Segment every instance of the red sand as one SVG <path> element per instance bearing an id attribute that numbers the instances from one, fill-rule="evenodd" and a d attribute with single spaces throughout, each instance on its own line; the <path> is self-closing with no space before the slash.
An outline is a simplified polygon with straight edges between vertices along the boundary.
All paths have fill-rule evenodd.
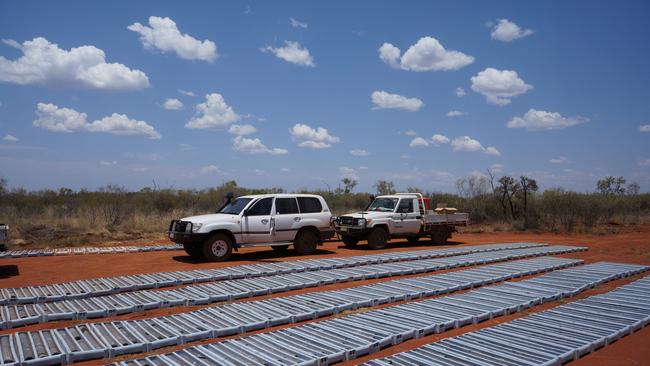
<path id="1" fill-rule="evenodd" d="M 152 272 L 222 267 L 243 264 L 318 258 L 336 257 L 374 253 L 362 245 L 355 249 L 347 249 L 338 242 L 331 242 L 322 246 L 317 254 L 310 256 L 295 256 L 289 251 L 287 255 L 279 256 L 270 249 L 245 249 L 235 254 L 228 263 L 208 263 L 192 260 L 182 251 L 114 254 L 6 259 L 0 260 L 0 266 L 17 265 L 19 274 L 9 278 L 0 279 L 0 287 L 11 287 L 62 282 L 79 279 Z M 584 259 L 587 263 L 605 260 L 650 265 L 650 225 L 618 234 L 605 236 L 520 233 L 456 234 L 452 245 L 459 246 L 490 243 L 515 242 L 519 241 L 542 242 L 589 246 L 589 251 L 564 255 L 568 257 Z M 650 365 L 650 329 L 646 328 L 577 361 L 574 365 Z M 465 327 L 441 334 L 409 341 L 375 354 L 343 364 L 349 365 L 407 350 L 444 338 L 489 326 L 558 305 L 562 302 L 552 302 L 526 311 L 479 324 Z M 202 307 L 202 306 L 161 309 L 115 317 L 93 320 L 100 321 L 116 319 L 136 319 L 177 313 Z M 302 292 L 321 291 L 360 285 L 384 280 L 376 280 L 351 282 L 254 298 L 252 300 L 297 294 Z M 446 247 L 433 245 L 423 240 L 416 245 L 400 242 L 393 243 L 387 249 L 376 252 L 397 251 Z M 75 324 L 80 321 L 67 321 L 42 324 L 2 331 L 1 333 L 59 327 Z M 584 297 L 608 290 L 632 280 L 628 279 L 614 282 L 583 293 L 578 297 Z M 107 363 L 109 360 L 98 360 L 84 363 L 96 365 Z M 163 353 L 182 347 L 174 347 L 154 351 L 153 353 Z M 136 358 L 143 355 L 127 355 L 120 359 Z M 260 331 L 264 332 L 294 325 L 287 325 Z M 216 340 L 208 340 L 191 344 L 211 343 Z"/>

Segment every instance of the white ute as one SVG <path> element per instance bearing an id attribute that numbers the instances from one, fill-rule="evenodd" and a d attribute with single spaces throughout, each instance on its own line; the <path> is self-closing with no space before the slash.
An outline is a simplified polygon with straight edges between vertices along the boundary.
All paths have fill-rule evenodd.
<path id="1" fill-rule="evenodd" d="M 424 198 L 421 193 L 399 193 L 391 195 L 383 195 L 375 198 L 365 211 L 343 215 L 336 218 L 334 222 L 336 232 L 347 247 L 355 247 L 360 240 L 367 240 L 369 246 L 373 249 L 383 249 L 391 238 L 407 238 L 410 243 L 417 242 L 422 236 L 429 236 L 435 244 L 444 244 L 456 229 L 456 226 L 465 226 L 468 222 L 468 213 L 447 213 L 452 210 L 439 210 L 441 213 L 428 209 L 428 198 Z"/>
<path id="2" fill-rule="evenodd" d="M 277 251 L 285 251 L 291 244 L 300 255 L 312 254 L 323 241 L 330 238 L 335 234 L 331 226 L 331 214 L 326 202 L 321 196 L 302 194 L 265 194 L 241 196 L 231 201 L 232 195 L 228 196 L 228 202 L 216 213 L 189 217 L 171 221 L 168 236 L 171 241 L 182 244 L 186 252 L 193 257 L 204 258 L 210 261 L 225 261 L 230 257 L 233 250 L 244 247 L 270 246 Z"/>

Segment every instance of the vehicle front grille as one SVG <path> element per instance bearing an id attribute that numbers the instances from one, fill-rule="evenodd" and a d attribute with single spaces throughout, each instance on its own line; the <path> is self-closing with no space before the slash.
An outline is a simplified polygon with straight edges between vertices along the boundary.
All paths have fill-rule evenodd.
<path id="1" fill-rule="evenodd" d="M 186 221 L 176 221 L 175 225 L 174 226 L 173 231 L 180 232 L 185 232 L 187 228 L 187 227 L 190 223 Z"/>
<path id="2" fill-rule="evenodd" d="M 354 222 L 354 218 L 352 217 L 343 216 L 339 218 L 339 223 L 340 225 L 353 226 Z"/>

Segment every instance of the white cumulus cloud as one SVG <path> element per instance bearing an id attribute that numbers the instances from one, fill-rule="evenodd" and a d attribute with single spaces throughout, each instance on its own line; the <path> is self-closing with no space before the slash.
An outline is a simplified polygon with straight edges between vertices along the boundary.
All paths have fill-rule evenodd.
<path id="1" fill-rule="evenodd" d="M 299 148 L 300 147 L 315 149 L 322 149 L 327 148 L 331 146 L 331 144 L 325 142 L 315 141 L 303 141 L 298 144 Z"/>
<path id="2" fill-rule="evenodd" d="M 178 92 L 183 95 L 191 97 L 194 97 L 195 95 L 196 94 L 191 91 L 187 91 L 182 89 L 178 89 Z"/>
<path id="3" fill-rule="evenodd" d="M 533 88 L 533 86 L 525 83 L 518 75 L 517 72 L 510 70 L 499 70 L 492 68 L 487 68 L 471 78 L 472 84 L 471 89 L 483 95 L 484 95 L 489 103 L 501 106 L 509 104 L 512 98 L 524 93 Z"/>
<path id="4" fill-rule="evenodd" d="M 555 164 L 565 164 L 569 163 L 569 161 L 566 157 L 562 156 L 558 156 L 560 157 L 550 159 L 549 162 Z"/>
<path id="5" fill-rule="evenodd" d="M 233 149 L 236 151 L 251 154 L 260 154 L 279 155 L 283 155 L 288 154 L 288 150 L 281 148 L 269 148 L 261 142 L 259 138 L 252 139 L 241 136 L 238 136 L 233 139 Z"/>
<path id="6" fill-rule="evenodd" d="M 363 149 L 354 149 L 349 152 L 354 156 L 367 156 L 371 154 L 367 151 Z"/>
<path id="7" fill-rule="evenodd" d="M 428 147 L 430 144 L 430 142 L 420 137 L 416 137 L 409 143 L 409 147 L 413 148 L 422 147 Z"/>
<path id="8" fill-rule="evenodd" d="M 206 94 L 206 102 L 195 105 L 196 115 L 185 124 L 185 128 L 200 129 L 208 129 L 228 126 L 228 125 L 241 119 L 241 118 L 225 101 L 222 95 L 218 93 Z"/>
<path id="9" fill-rule="evenodd" d="M 642 132 L 650 132 L 650 124 L 645 124 L 647 125 L 642 125 L 639 127 L 639 131 Z"/>
<path id="10" fill-rule="evenodd" d="M 90 122 L 87 121 L 87 114 L 78 112 L 76 110 L 68 108 L 60 108 L 54 104 L 38 103 L 36 113 L 38 118 L 33 121 L 34 126 L 54 132 L 87 132 L 106 133 L 118 135 L 135 136 L 144 136 L 154 139 L 160 139 L 161 135 L 150 125 L 144 121 L 132 119 L 123 114 L 114 113 L 101 119 Z"/>
<path id="11" fill-rule="evenodd" d="M 308 24 L 304 22 L 302 22 L 293 18 L 290 18 L 290 23 L 292 27 L 297 28 L 301 28 L 305 29 L 308 28 Z"/>
<path id="12" fill-rule="evenodd" d="M 410 129 L 408 130 L 403 132 L 404 135 L 411 136 L 415 136 L 417 134 L 414 130 Z"/>
<path id="13" fill-rule="evenodd" d="M 101 161 L 100 160 L 99 165 L 104 166 L 112 166 L 117 165 L 117 161 L 113 160 L 114 161 Z"/>
<path id="14" fill-rule="evenodd" d="M 225 175 L 225 172 L 215 165 L 211 165 L 208 165 L 201 168 L 200 173 L 203 174 L 216 174 Z"/>
<path id="15" fill-rule="evenodd" d="M 503 172 L 505 168 L 504 165 L 500 164 L 492 164 L 490 167 L 491 172 L 496 173 L 501 173 Z"/>
<path id="16" fill-rule="evenodd" d="M 457 70 L 472 63 L 474 58 L 458 51 L 446 50 L 438 40 L 432 37 L 427 36 L 419 39 L 417 43 L 409 47 L 407 51 L 402 54 L 399 48 L 389 43 L 384 43 L 379 49 L 379 56 L 382 61 L 388 64 L 392 67 L 412 71 L 422 71 Z"/>
<path id="17" fill-rule="evenodd" d="M 149 16 L 149 26 L 143 25 L 137 22 L 128 26 L 127 29 L 140 34 L 139 38 L 145 49 L 152 50 L 158 50 L 164 53 L 173 52 L 180 58 L 190 60 L 199 60 L 212 62 L 219 57 L 215 43 L 209 40 L 200 41 L 187 34 L 182 34 L 173 20 L 167 17 L 163 18 L 154 16 Z"/>
<path id="18" fill-rule="evenodd" d="M 491 34 L 492 39 L 501 41 L 506 42 L 510 42 L 514 40 L 528 36 L 534 33 L 534 31 L 530 29 L 523 29 L 513 22 L 512 22 L 507 19 L 499 19 L 496 24 L 492 27 Z"/>
<path id="19" fill-rule="evenodd" d="M 456 110 L 452 110 L 448 112 L 447 112 L 446 116 L 451 118 L 461 116 L 466 114 L 467 113 Z"/>
<path id="20" fill-rule="evenodd" d="M 231 134 L 240 136 L 244 135 L 248 135 L 256 132 L 258 130 L 253 126 L 249 124 L 242 125 L 235 124 L 231 125 L 228 131 Z"/>
<path id="21" fill-rule="evenodd" d="M 462 88 L 461 87 L 457 87 L 454 92 L 457 97 L 462 97 L 466 95 L 466 91 Z"/>
<path id="22" fill-rule="evenodd" d="M 524 116 L 512 118 L 507 124 L 507 128 L 525 128 L 532 131 L 547 130 L 561 129 L 588 122 L 588 118 L 578 116 L 574 117 L 563 117 L 559 112 L 549 112 L 541 110 L 530 109 Z"/>
<path id="23" fill-rule="evenodd" d="M 416 111 L 420 109 L 424 104 L 420 99 L 416 98 L 411 98 L 403 96 L 397 94 L 393 94 L 383 91 L 374 91 L 371 95 L 371 99 L 374 105 L 373 109 L 402 109 L 410 111 Z"/>
<path id="24" fill-rule="evenodd" d="M 178 110 L 182 108 L 183 107 L 183 103 L 179 100 L 175 98 L 169 98 L 164 102 L 163 107 L 167 110 Z"/>
<path id="25" fill-rule="evenodd" d="M 443 144 L 447 144 L 451 141 L 450 140 L 447 136 L 439 134 L 434 134 L 431 138 L 434 144 L 439 145 Z"/>
<path id="26" fill-rule="evenodd" d="M 322 127 L 313 128 L 308 125 L 299 123 L 295 125 L 290 129 L 290 133 L 294 141 L 298 142 L 298 147 L 303 147 L 317 149 L 327 148 L 330 147 L 332 143 L 337 143 L 341 140 L 337 136 L 331 135 L 328 130 Z"/>
<path id="27" fill-rule="evenodd" d="M 353 179 L 354 180 L 358 180 L 359 178 L 358 172 L 355 169 L 345 166 L 339 168 L 339 172 L 340 172 L 342 177 L 345 178 Z"/>
<path id="28" fill-rule="evenodd" d="M 263 52 L 269 52 L 273 54 L 277 57 L 288 62 L 301 66 L 307 66 L 314 67 L 316 66 L 312 57 L 308 49 L 301 46 L 298 42 L 290 41 L 285 41 L 285 46 L 276 48 L 269 46 L 259 49 Z"/>
<path id="29" fill-rule="evenodd" d="M 12 40 L 2 40 L 6 44 L 18 49 L 24 54 L 16 60 L 8 60 L 0 55 L 0 81 L 22 85 L 36 85 L 54 87 L 72 87 L 103 90 L 139 90 L 149 87 L 149 81 L 147 75 L 142 71 L 129 68 L 121 63 L 107 63 L 104 51 L 89 45 L 72 48 L 68 50 L 59 48 L 57 44 L 51 43 L 45 38 L 39 37 L 21 44 Z"/>
<path id="30" fill-rule="evenodd" d="M 494 147 L 484 147 L 479 141 L 472 138 L 468 136 L 464 136 L 453 139 L 451 143 L 454 152 L 481 152 L 488 155 L 494 155 L 498 156 L 501 153 Z"/>
<path id="31" fill-rule="evenodd" d="M 90 123 L 88 130 L 92 132 L 100 132 L 121 135 L 143 135 L 153 139 L 159 139 L 161 136 L 152 126 L 143 121 L 128 118 L 126 115 L 114 113 L 110 116 L 108 116 Z"/>
<path id="32" fill-rule="evenodd" d="M 2 139 L 3 141 L 12 142 L 18 142 L 19 140 L 18 138 L 10 134 L 6 134 Z"/>

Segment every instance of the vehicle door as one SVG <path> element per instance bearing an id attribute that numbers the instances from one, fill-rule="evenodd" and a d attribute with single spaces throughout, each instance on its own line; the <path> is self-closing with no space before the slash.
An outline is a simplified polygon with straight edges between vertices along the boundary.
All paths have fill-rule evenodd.
<path id="1" fill-rule="evenodd" d="M 329 222 L 331 215 L 328 208 L 327 210 L 318 198 L 309 196 L 297 196 L 297 199 L 300 211 L 301 223 L 300 227 L 308 226 L 312 226 L 316 227 L 320 230 L 329 230 Z"/>
<path id="2" fill-rule="evenodd" d="M 419 232 L 422 223 L 420 213 L 418 207 L 417 199 L 413 198 L 402 198 L 399 203 L 393 218 L 395 230 L 395 233 L 409 234 L 410 233 L 415 234 Z"/>
<path id="3" fill-rule="evenodd" d="M 267 197 L 258 200 L 257 202 L 253 203 L 251 207 L 246 210 L 242 219 L 242 235 L 245 243 L 264 243 L 274 241 L 274 218 L 272 214 L 274 197 Z"/>
<path id="4" fill-rule="evenodd" d="M 278 242 L 292 241 L 301 226 L 301 215 L 300 215 L 297 201 L 295 197 L 276 197 L 275 202 L 275 241 Z"/>

